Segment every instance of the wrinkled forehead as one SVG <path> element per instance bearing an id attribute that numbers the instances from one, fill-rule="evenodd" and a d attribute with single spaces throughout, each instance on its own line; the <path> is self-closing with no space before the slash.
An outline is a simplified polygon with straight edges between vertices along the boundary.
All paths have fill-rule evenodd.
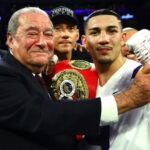
<path id="1" fill-rule="evenodd" d="M 43 13 L 37 12 L 27 12 L 20 14 L 20 15 L 18 19 L 19 24 L 23 25 L 24 24 L 38 24 L 45 25 L 43 24 L 47 25 L 50 24 L 48 25 L 52 25 L 52 24 L 48 16 L 49 15 L 47 15 Z"/>
<path id="2" fill-rule="evenodd" d="M 39 12 L 27 12 L 20 14 L 20 15 L 18 19 L 18 26 L 17 31 L 21 31 L 24 30 L 26 31 L 30 29 L 35 29 L 41 31 L 51 30 L 51 31 L 53 30 L 53 26 L 52 23 L 47 15 L 43 14 Z"/>

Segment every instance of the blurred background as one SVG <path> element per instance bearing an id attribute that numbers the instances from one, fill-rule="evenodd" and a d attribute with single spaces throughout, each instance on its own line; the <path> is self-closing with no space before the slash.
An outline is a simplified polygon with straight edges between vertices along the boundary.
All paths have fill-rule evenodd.
<path id="1" fill-rule="evenodd" d="M 126 27 L 133 27 L 139 30 L 145 28 L 150 30 L 150 0 L 0 0 L 0 49 L 7 49 L 6 42 L 6 34 L 8 21 L 12 13 L 20 8 L 27 6 L 37 6 L 43 9 L 48 13 L 50 13 L 51 9 L 52 9 L 58 6 L 63 5 L 68 7 L 74 10 L 77 15 L 80 22 L 80 27 L 79 25 L 80 33 L 84 35 L 82 24 L 83 26 L 83 22 L 87 15 L 88 15 L 96 9 L 107 8 L 111 9 L 117 12 L 121 17 L 123 21 L 123 26 Z"/>

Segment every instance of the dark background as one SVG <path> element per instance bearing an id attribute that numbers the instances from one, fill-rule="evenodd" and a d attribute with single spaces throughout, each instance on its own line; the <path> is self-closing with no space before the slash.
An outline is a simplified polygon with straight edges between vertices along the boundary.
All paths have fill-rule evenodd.
<path id="1" fill-rule="evenodd" d="M 134 18 L 128 19 L 123 19 L 123 26 L 126 27 L 133 27 L 139 30 L 145 28 L 149 29 L 150 31 L 150 0 L 0 0 L 0 49 L 7 49 L 7 47 L 5 43 L 6 41 L 6 36 L 7 24 L 10 17 L 13 12 L 20 8 L 27 6 L 37 6 L 47 11 L 48 13 L 52 9 L 60 5 L 64 5 L 71 8 L 72 9 L 76 11 L 74 12 L 78 12 L 77 15 L 80 21 L 80 30 L 81 34 L 83 34 L 83 30 L 82 26 L 83 22 L 83 17 L 88 15 L 88 14 L 96 9 L 107 8 L 114 10 L 122 16 L 123 15 L 129 14 L 134 15 Z"/>

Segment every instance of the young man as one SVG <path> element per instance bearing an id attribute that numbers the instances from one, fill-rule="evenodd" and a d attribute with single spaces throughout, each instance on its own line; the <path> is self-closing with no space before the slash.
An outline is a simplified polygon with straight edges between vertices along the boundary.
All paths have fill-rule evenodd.
<path id="1" fill-rule="evenodd" d="M 75 13 L 74 12 L 74 11 L 67 7 L 63 6 L 59 6 L 54 9 L 52 9 L 49 15 L 52 22 L 54 26 L 54 36 L 55 48 L 54 52 L 58 57 L 58 62 L 64 60 L 72 60 L 79 59 L 86 60 L 90 62 L 92 62 L 91 56 L 89 54 L 85 49 L 82 49 L 82 53 L 79 49 L 75 50 L 74 50 L 75 48 L 80 35 L 78 27 L 79 23 L 79 22 Z"/>
<path id="2" fill-rule="evenodd" d="M 113 11 L 106 9 L 102 9 L 96 11 L 89 15 L 89 16 L 85 22 L 85 34 L 82 38 L 84 45 L 89 51 L 92 57 L 99 77 L 99 81 L 97 89 L 101 97 L 121 92 L 128 88 L 128 87 L 132 82 L 136 74 L 141 67 L 141 65 L 135 61 L 129 60 L 122 56 L 121 52 L 121 48 L 125 41 L 125 33 L 122 33 L 122 27 L 121 20 L 118 14 Z M 150 145 L 149 141 L 150 137 L 149 133 L 150 131 L 149 125 L 150 119 L 149 115 L 150 111 L 150 103 L 144 106 L 130 111 L 123 114 L 119 115 L 119 119 L 118 123 L 110 125 L 110 150 L 144 150 L 149 149 Z"/>
<path id="3" fill-rule="evenodd" d="M 54 48 L 53 33 L 53 26 L 47 14 L 41 9 L 33 7 L 28 7 L 16 11 L 11 17 L 8 24 L 7 41 L 10 51 L 0 62 L 0 137 L 0 148 L 4 150 L 41 150 L 74 149 L 72 142 L 70 147 L 66 147 L 66 142 L 65 144 L 62 137 L 63 135 L 84 134 L 97 134 L 99 128 L 100 120 L 106 121 L 108 123 L 118 120 L 112 119 L 114 115 L 117 116 L 117 109 L 119 114 L 140 106 L 144 105 L 150 101 L 149 96 L 150 98 L 150 87 L 146 84 L 150 85 L 150 67 L 149 65 L 140 73 L 136 77 L 136 82 L 133 83 L 128 90 L 121 94 L 100 99 L 101 98 L 73 101 L 62 100 L 56 102 L 50 97 L 35 77 L 36 75 L 40 74 L 53 55 Z M 107 101 L 111 101 L 114 106 L 107 104 Z M 110 115 L 106 116 L 104 115 L 108 110 Z M 127 99 L 127 95 L 131 95 L 132 96 Z M 111 113 L 114 112 L 112 117 L 108 117 L 113 114 Z M 113 111 L 110 111 L 111 107 Z M 146 83 L 143 82 L 144 79 Z M 70 142 L 68 138 L 68 143 Z"/>

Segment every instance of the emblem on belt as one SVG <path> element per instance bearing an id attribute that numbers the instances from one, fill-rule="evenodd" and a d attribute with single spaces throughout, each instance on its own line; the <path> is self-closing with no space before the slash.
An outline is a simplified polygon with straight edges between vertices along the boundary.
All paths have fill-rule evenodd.
<path id="1" fill-rule="evenodd" d="M 89 62 L 82 60 L 73 60 L 69 62 L 69 65 L 74 68 L 78 69 L 83 70 L 89 69 L 91 66 Z"/>
<path id="2" fill-rule="evenodd" d="M 56 99 L 60 100 L 61 99 L 81 99 L 88 98 L 89 95 L 88 88 L 87 84 L 82 74 L 77 71 L 78 70 L 72 69 L 66 69 L 62 71 L 57 73 L 52 79 L 52 81 L 51 88 L 54 95 Z"/>

